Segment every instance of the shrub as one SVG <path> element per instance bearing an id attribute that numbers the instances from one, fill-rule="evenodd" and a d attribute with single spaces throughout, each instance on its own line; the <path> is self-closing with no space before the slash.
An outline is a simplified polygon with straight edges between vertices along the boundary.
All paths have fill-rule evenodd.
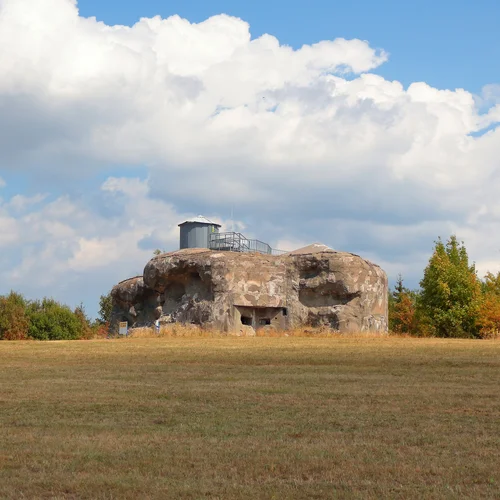
<path id="1" fill-rule="evenodd" d="M 108 337 L 109 335 L 110 326 L 109 323 L 102 323 L 99 321 L 95 321 L 92 325 L 92 337 L 90 338 L 99 339 L 103 339 Z"/>
<path id="2" fill-rule="evenodd" d="M 62 305 L 52 299 L 45 298 L 41 301 L 33 301 L 27 306 L 27 311 L 30 322 L 29 329 L 29 337 L 38 340 L 70 340 L 82 338 L 84 331 L 82 320 L 68 306 Z"/>
<path id="3" fill-rule="evenodd" d="M 500 272 L 496 275 L 487 272 L 482 286 L 483 292 L 483 296 L 479 311 L 477 323 L 479 328 L 479 333 L 482 338 L 496 338 L 500 337 Z"/>
<path id="4" fill-rule="evenodd" d="M 28 336 L 29 324 L 29 320 L 26 314 L 26 302 L 23 296 L 15 292 L 11 291 L 9 295 L 0 297 L 0 339 L 5 340 L 25 340 Z"/>
<path id="5" fill-rule="evenodd" d="M 500 330 L 500 297 L 494 294 L 488 293 L 484 297 L 479 310 L 478 324 L 479 328 L 479 333 L 482 338 L 495 338 L 499 336 Z"/>
<path id="6" fill-rule="evenodd" d="M 403 283 L 403 279 L 401 275 L 399 275 L 394 290 L 389 296 L 389 330 L 397 334 L 416 334 L 416 312 L 415 307 L 417 295 L 416 293 L 406 288 Z"/>
<path id="7" fill-rule="evenodd" d="M 84 306 L 85 305 L 81 304 L 75 308 L 74 313 L 81 325 L 81 334 L 79 338 L 84 339 L 90 339 L 94 337 L 94 333 L 91 324 L 90 319 L 87 317 Z"/>

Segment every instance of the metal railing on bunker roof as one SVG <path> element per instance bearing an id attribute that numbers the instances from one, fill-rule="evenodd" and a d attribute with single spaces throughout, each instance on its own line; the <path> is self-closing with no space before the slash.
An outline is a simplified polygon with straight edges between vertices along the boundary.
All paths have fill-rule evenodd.
<path id="1" fill-rule="evenodd" d="M 249 239 L 240 233 L 234 232 L 226 232 L 224 233 L 210 233 L 209 237 L 208 248 L 212 250 L 252 253 L 258 253 L 270 255 L 281 255 L 287 252 L 274 249 L 268 244 L 256 239 Z"/>

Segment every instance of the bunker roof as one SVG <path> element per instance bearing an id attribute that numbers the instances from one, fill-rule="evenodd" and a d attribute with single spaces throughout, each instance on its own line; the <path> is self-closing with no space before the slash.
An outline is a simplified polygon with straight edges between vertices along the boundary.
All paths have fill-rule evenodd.
<path id="1" fill-rule="evenodd" d="M 181 226 L 188 223 L 199 223 L 203 224 L 214 225 L 218 227 L 221 227 L 221 225 L 212 221 L 201 215 L 197 215 L 199 216 L 186 220 L 178 225 Z"/>
<path id="2" fill-rule="evenodd" d="M 323 244 L 319 243 L 314 243 L 305 247 L 289 252 L 289 255 L 293 255 L 312 254 L 326 252 L 334 252 L 336 251 L 327 246 Z"/>

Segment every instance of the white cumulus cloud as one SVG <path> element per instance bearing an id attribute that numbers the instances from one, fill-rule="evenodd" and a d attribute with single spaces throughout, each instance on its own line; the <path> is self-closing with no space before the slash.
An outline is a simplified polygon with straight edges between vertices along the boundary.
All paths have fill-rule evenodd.
<path id="1" fill-rule="evenodd" d="M 44 183 L 40 193 L 13 193 L 0 204 L 1 245 L 8 256 L 0 272 L 4 286 L 48 292 L 63 275 L 67 284 L 95 294 L 99 286 L 141 270 L 154 244 L 176 245 L 176 224 L 183 214 L 203 213 L 228 218 L 232 206 L 247 224 L 251 236 L 283 243 L 321 241 L 335 248 L 359 252 L 386 266 L 391 274 L 400 270 L 416 279 L 437 235 L 462 234 L 481 268 L 495 264 L 500 241 L 493 228 L 499 223 L 500 153 L 500 97 L 498 82 L 488 82 L 481 97 L 462 89 L 437 89 L 421 81 L 406 87 L 375 74 L 389 54 L 361 40 L 333 39 L 293 49 L 269 34 L 254 39 L 246 21 L 222 14 L 194 24 L 178 16 L 143 18 L 133 26 L 112 26 L 80 16 L 74 0 L 0 0 L 0 172 L 16 172 Z M 147 180 L 131 178 L 130 172 L 139 165 L 147 171 Z M 62 193 L 79 191 L 75 198 Z"/>

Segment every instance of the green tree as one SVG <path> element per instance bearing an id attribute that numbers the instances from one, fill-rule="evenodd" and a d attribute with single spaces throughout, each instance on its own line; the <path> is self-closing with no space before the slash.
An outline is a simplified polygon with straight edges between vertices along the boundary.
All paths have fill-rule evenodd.
<path id="1" fill-rule="evenodd" d="M 421 291 L 418 302 L 419 314 L 423 318 L 423 322 L 428 324 L 432 334 L 441 337 L 478 337 L 478 329 L 476 323 L 481 302 L 481 284 L 477 276 L 474 264 L 469 264 L 468 255 L 464 244 L 458 242 L 456 236 L 452 235 L 445 246 L 440 238 L 436 243 L 434 251 L 424 272 L 424 276 L 420 283 Z"/>
<path id="2" fill-rule="evenodd" d="M 80 322 L 82 331 L 80 337 L 84 339 L 88 339 L 92 338 L 93 334 L 92 324 L 90 319 L 87 315 L 83 303 L 79 303 L 81 304 L 75 308 L 74 313 L 79 322 Z"/>
<path id="3" fill-rule="evenodd" d="M 100 296 L 99 305 L 99 310 L 98 315 L 99 313 L 98 321 L 101 324 L 109 324 L 111 319 L 112 312 L 113 306 L 111 292 L 108 292 L 108 294 Z"/>
<path id="4" fill-rule="evenodd" d="M 29 337 L 38 340 L 70 340 L 82 338 L 84 331 L 81 319 L 68 306 L 62 305 L 52 299 L 45 298 L 41 301 L 33 301 L 28 304 L 27 311 L 30 322 L 29 329 Z"/>
<path id="5" fill-rule="evenodd" d="M 417 294 L 404 286 L 403 279 L 400 273 L 394 288 L 394 289 L 389 296 L 389 326 L 390 330 L 396 333 L 409 334 L 415 334 L 416 330 L 416 317 L 415 313 L 416 307 L 416 300 Z"/>
<path id="6" fill-rule="evenodd" d="M 26 301 L 22 295 L 15 292 L 11 291 L 9 295 L 0 297 L 0 340 L 22 340 L 28 338 L 29 320 L 26 314 Z"/>
<path id="7" fill-rule="evenodd" d="M 500 271 L 496 275 L 488 271 L 482 282 L 482 290 L 484 294 L 492 293 L 500 297 Z"/>

